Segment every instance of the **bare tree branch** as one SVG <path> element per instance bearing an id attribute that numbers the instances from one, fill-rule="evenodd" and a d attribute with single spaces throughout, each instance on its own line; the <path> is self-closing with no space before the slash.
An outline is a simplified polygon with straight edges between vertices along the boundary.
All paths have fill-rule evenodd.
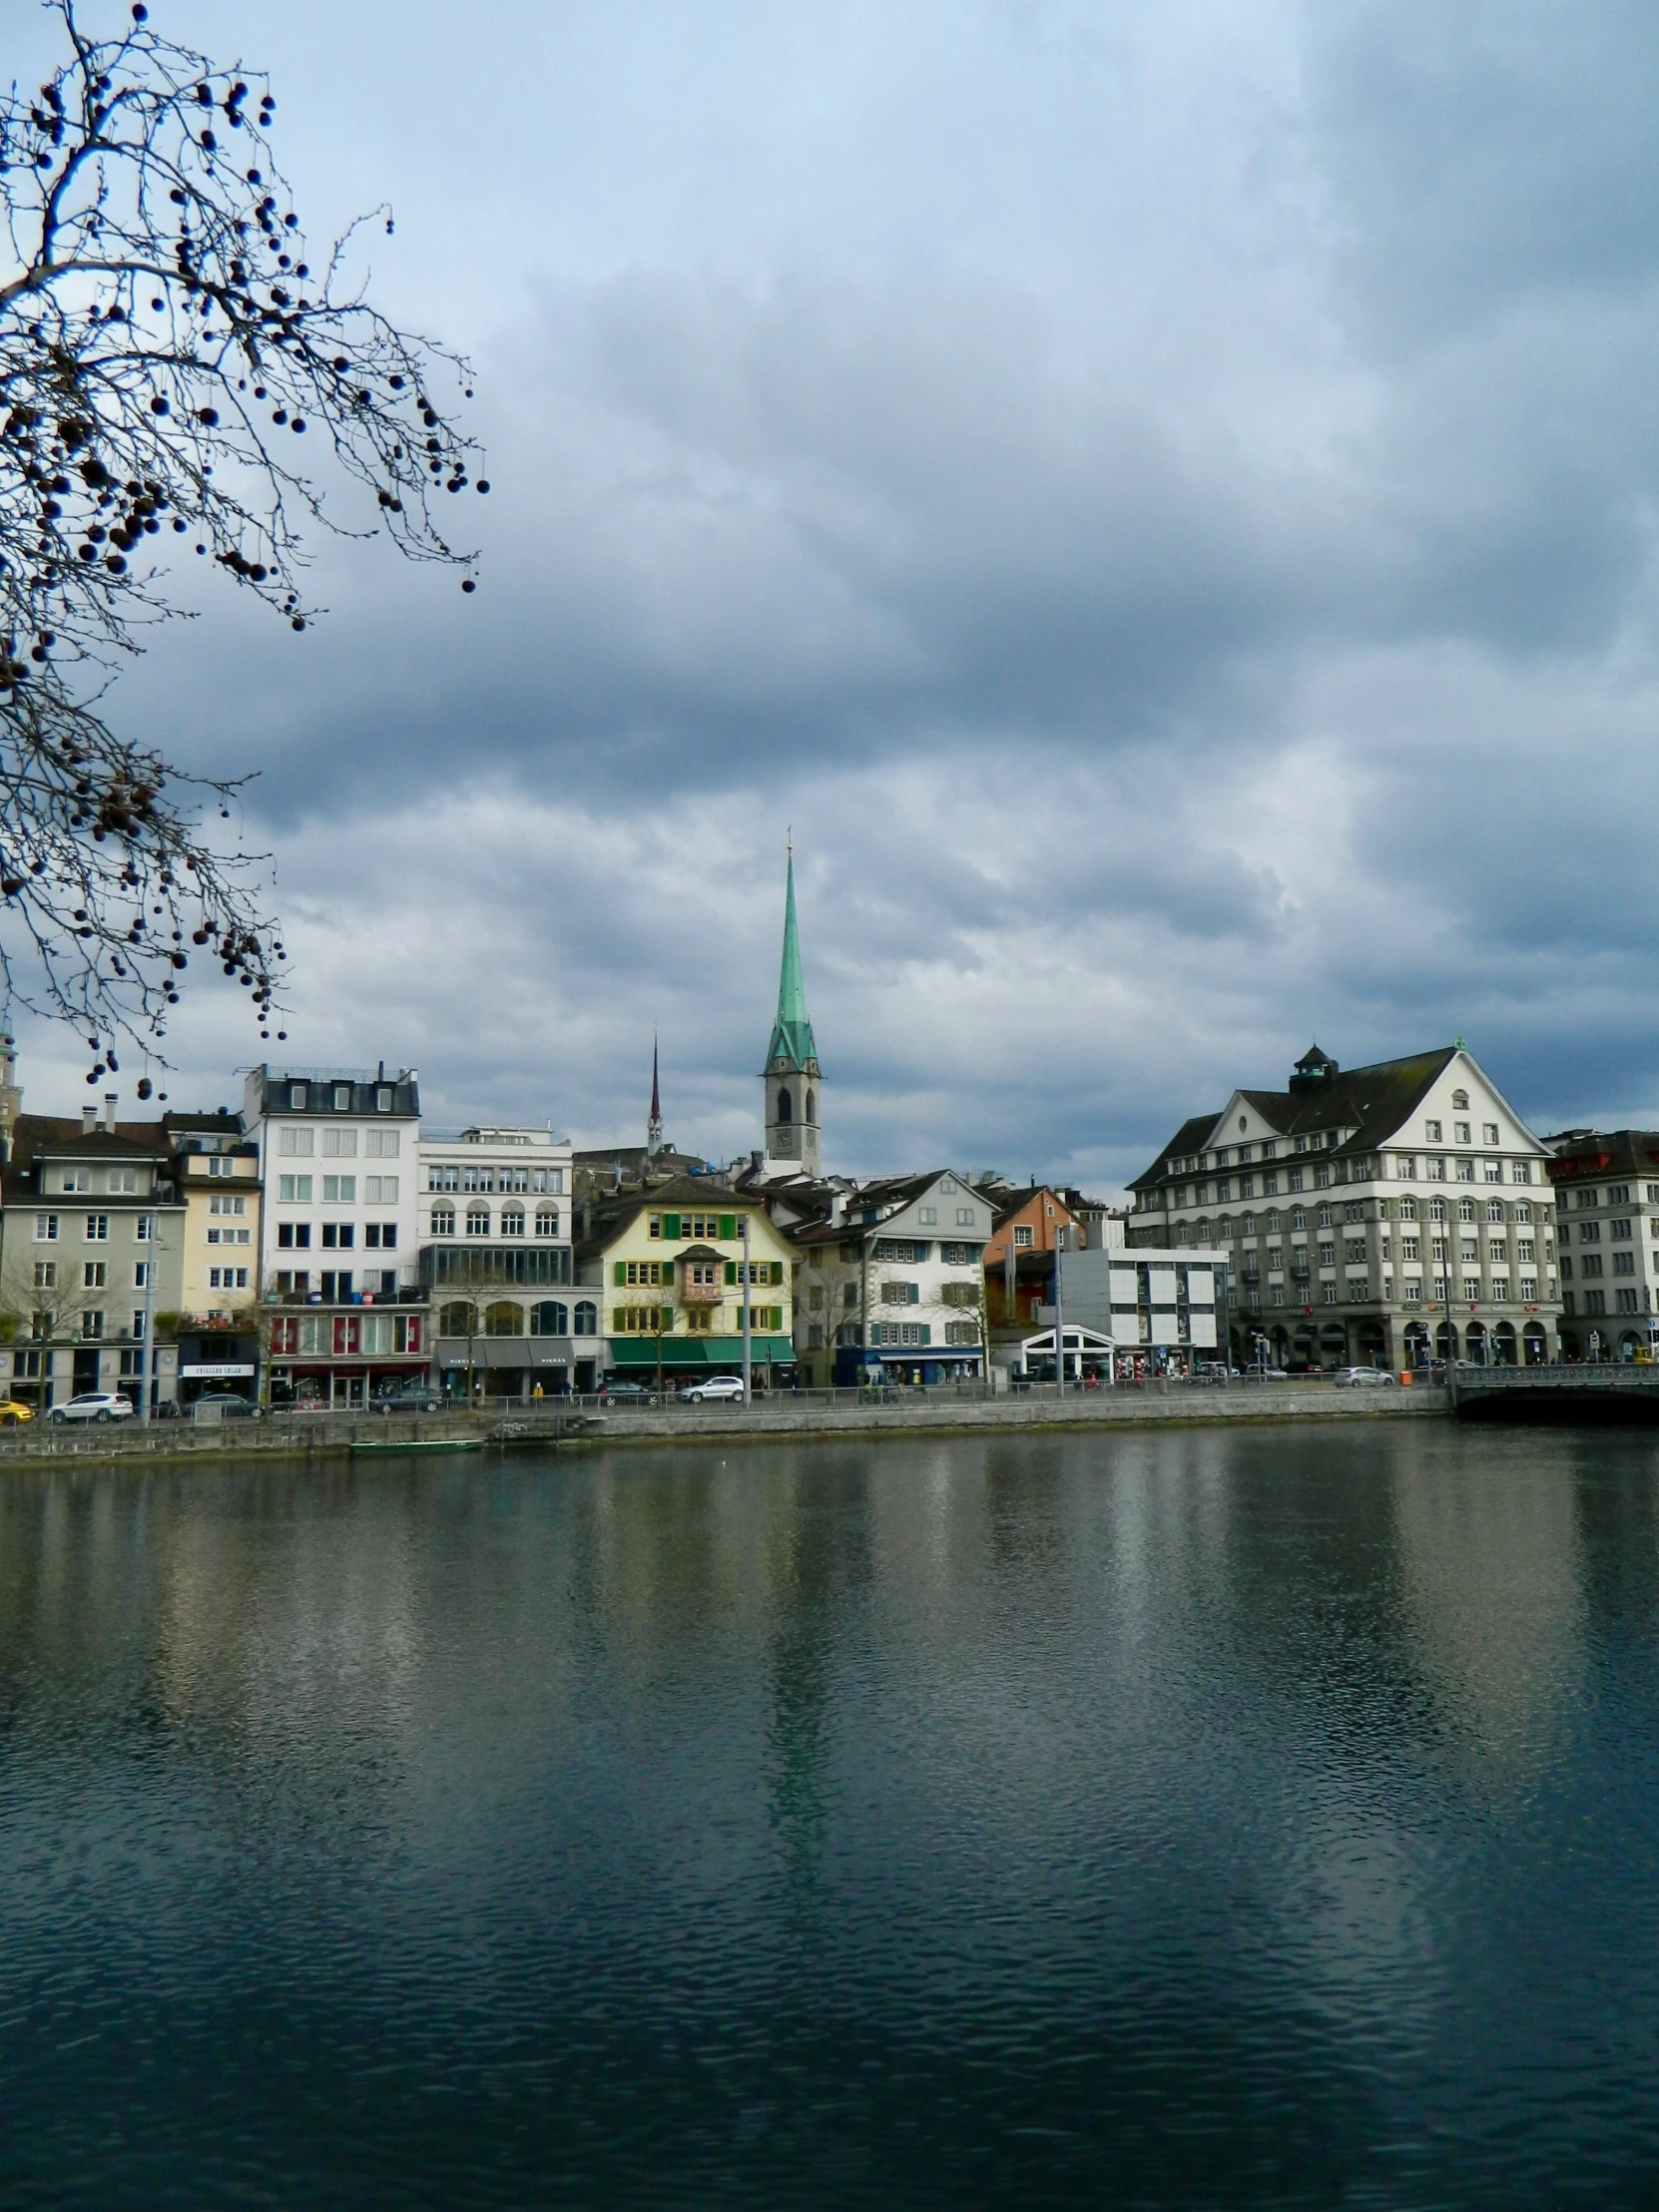
<path id="1" fill-rule="evenodd" d="M 465 361 L 395 327 L 345 275 L 353 225 L 315 275 L 270 144 L 276 102 L 253 73 L 223 69 L 152 31 L 143 4 L 118 36 L 89 36 L 73 0 L 45 0 L 67 34 L 71 56 L 37 95 L 0 98 L 0 198 L 13 265 L 0 278 L 0 891 L 11 926 L 0 943 L 0 970 L 19 1002 L 84 1024 L 102 1076 L 118 1033 L 158 1050 L 191 939 L 250 987 L 264 1029 L 275 1003 L 273 924 L 259 910 L 260 855 L 225 855 L 198 826 L 213 805 L 227 818 L 242 783 L 195 780 L 113 737 L 97 712 L 116 652 L 137 651 L 143 626 L 177 615 L 161 555 L 179 540 L 301 631 L 314 612 L 301 591 L 306 524 L 345 531 L 300 456 L 321 442 L 329 473 L 373 498 L 354 533 L 384 533 L 405 557 L 460 566 L 469 593 L 471 560 L 439 525 L 439 495 L 489 489 L 441 394 L 472 395 Z"/>

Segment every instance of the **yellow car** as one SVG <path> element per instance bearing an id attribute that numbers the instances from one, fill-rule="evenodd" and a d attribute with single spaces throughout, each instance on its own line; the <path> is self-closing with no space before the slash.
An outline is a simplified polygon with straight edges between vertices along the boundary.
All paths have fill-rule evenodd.
<path id="1" fill-rule="evenodd" d="M 9 1426 L 32 1420 L 35 1416 L 33 1408 L 28 1405 L 10 1398 L 0 1399 L 0 1426 Z"/>

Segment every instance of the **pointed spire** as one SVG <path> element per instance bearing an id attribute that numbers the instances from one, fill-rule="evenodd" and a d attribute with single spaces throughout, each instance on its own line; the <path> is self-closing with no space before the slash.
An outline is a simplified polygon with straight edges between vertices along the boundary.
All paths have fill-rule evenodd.
<path id="1" fill-rule="evenodd" d="M 648 1129 L 647 1154 L 654 1157 L 661 1150 L 663 1138 L 663 1127 L 660 1102 L 659 1067 L 659 1054 L 657 1037 L 654 1032 L 652 1090 Z"/>
<path id="2" fill-rule="evenodd" d="M 782 1060 L 799 1069 L 817 1064 L 816 1045 L 807 1012 L 801 965 L 793 870 L 793 843 L 788 850 L 786 912 L 777 1014 L 768 1055 L 769 1064 Z"/>

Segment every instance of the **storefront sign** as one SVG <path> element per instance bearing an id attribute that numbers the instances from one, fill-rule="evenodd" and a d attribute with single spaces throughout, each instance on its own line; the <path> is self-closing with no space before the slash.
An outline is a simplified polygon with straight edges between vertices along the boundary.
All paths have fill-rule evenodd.
<path id="1" fill-rule="evenodd" d="M 201 1379 L 228 1379 L 253 1378 L 256 1372 L 253 1364 L 221 1363 L 217 1364 L 182 1365 L 179 1372 L 182 1380 Z"/>

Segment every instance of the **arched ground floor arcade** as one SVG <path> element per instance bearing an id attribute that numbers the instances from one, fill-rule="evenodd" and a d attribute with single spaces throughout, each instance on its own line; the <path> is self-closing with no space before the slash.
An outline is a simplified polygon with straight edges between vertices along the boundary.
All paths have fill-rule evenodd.
<path id="1" fill-rule="evenodd" d="M 1233 1320 L 1230 1333 L 1232 1360 L 1240 1367 L 1261 1363 L 1295 1373 L 1353 1365 L 1404 1370 L 1448 1358 L 1495 1366 L 1540 1366 L 1554 1362 L 1557 1352 L 1554 1317 L 1535 1313 L 1459 1309 L 1449 1320 L 1437 1309 L 1297 1315 L 1245 1314 Z M 1609 1350 L 1604 1359 L 1625 1356 Z"/>

